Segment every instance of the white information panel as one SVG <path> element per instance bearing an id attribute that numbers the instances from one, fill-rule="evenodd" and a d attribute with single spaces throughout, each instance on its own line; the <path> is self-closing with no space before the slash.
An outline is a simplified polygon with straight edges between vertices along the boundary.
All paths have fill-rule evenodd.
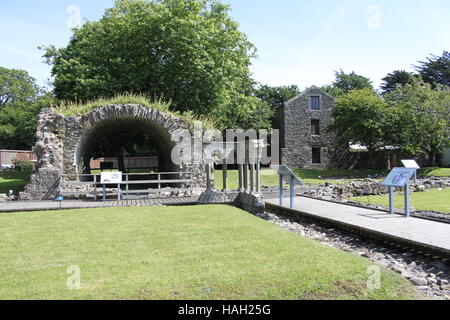
<path id="1" fill-rule="evenodd" d="M 117 184 L 122 183 L 122 172 L 102 172 L 101 175 L 101 184 Z"/>
<path id="2" fill-rule="evenodd" d="M 420 169 L 420 167 L 415 160 L 401 160 L 401 161 L 404 166 L 404 167 L 409 168 Z"/>

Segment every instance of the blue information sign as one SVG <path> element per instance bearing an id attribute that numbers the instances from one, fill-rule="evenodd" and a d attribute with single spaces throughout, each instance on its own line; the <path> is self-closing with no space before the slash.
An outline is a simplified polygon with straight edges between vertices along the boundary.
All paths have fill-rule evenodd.
<path id="1" fill-rule="evenodd" d="M 398 167 L 397 168 L 393 168 L 382 184 L 383 185 L 391 187 L 402 187 L 406 186 L 411 178 L 415 173 L 416 169 L 412 168 L 408 168 Z"/>

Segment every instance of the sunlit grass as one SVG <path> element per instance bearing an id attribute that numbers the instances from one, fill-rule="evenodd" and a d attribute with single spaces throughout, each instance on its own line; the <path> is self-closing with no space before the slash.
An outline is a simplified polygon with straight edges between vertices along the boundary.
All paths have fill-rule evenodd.
<path id="1" fill-rule="evenodd" d="M 4 171 L 0 171 L 0 193 L 5 193 L 9 191 L 10 190 L 12 190 L 16 192 L 23 190 L 23 187 L 27 184 L 28 180 L 31 175 L 31 172 Z"/>
<path id="2" fill-rule="evenodd" d="M 407 281 L 390 271 L 381 268 L 381 289 L 371 290 L 367 289 L 368 268 L 373 263 L 356 255 L 331 248 L 314 241 L 299 236 L 233 207 L 225 206 L 191 206 L 187 207 L 156 207 L 91 209 L 28 213 L 7 213 L 0 216 L 0 299 L 295 299 L 403 299 L 417 297 L 417 293 Z M 69 276 L 67 270 L 69 266 L 77 266 L 80 270 L 81 290 L 69 290 L 66 284 Z"/>
<path id="3" fill-rule="evenodd" d="M 431 190 L 424 192 L 415 192 L 411 194 L 411 205 L 414 209 L 419 210 L 433 210 L 439 212 L 446 213 L 450 213 L 450 189 L 446 189 L 444 190 Z M 350 199 L 363 203 L 378 204 L 387 207 L 389 206 L 389 195 L 385 195 L 381 196 L 355 197 Z M 402 193 L 395 194 L 395 208 L 404 208 L 404 198 Z"/>

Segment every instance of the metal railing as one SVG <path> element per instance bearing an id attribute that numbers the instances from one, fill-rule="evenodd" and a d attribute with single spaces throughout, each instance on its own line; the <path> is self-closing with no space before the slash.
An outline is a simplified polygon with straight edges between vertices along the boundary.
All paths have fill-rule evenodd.
<path id="1" fill-rule="evenodd" d="M 79 195 L 88 194 L 94 196 L 96 201 L 101 195 L 104 201 L 108 195 L 117 195 L 117 200 L 122 200 L 126 196 L 133 194 L 141 195 L 142 194 L 154 194 L 162 198 L 162 193 L 175 192 L 193 193 L 193 184 L 192 173 L 184 172 L 159 172 L 157 173 L 122 173 L 123 182 L 119 183 L 109 183 L 105 184 L 100 181 L 100 174 L 65 174 L 61 175 L 60 185 L 63 187 L 89 186 L 93 186 L 93 192 L 89 191 L 73 191 L 61 192 L 61 195 Z M 129 187 L 131 186 L 144 186 L 152 185 L 156 188 L 134 189 Z M 113 193 L 109 192 L 105 189 L 118 189 Z M 141 177 L 145 179 L 135 179 Z M 109 186 L 117 186 L 112 188 Z"/>

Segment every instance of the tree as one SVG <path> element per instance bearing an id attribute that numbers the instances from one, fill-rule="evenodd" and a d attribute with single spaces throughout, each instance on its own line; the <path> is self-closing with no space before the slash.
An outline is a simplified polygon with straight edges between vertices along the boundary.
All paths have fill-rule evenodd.
<path id="1" fill-rule="evenodd" d="M 8 69 L 0 67 L 0 148 L 11 149 L 29 149 L 34 145 L 37 122 L 37 116 L 41 109 L 52 105 L 54 101 L 52 95 L 48 93 L 44 93 L 36 84 L 34 79 L 29 76 L 28 72 L 22 70 Z"/>
<path id="2" fill-rule="evenodd" d="M 211 113 L 211 117 L 215 122 L 218 128 L 222 130 L 227 129 L 269 129 L 271 126 L 271 120 L 273 115 L 273 111 L 269 105 L 265 102 L 260 101 L 258 98 L 252 96 L 236 95 L 229 98 L 229 100 L 222 104 L 221 108 L 217 108 Z"/>
<path id="3" fill-rule="evenodd" d="M 408 84 L 413 84 L 415 81 L 416 76 L 413 73 L 402 70 L 397 70 L 390 73 L 384 78 L 382 79 L 383 83 L 382 82 L 381 88 L 384 94 L 391 92 L 395 90 L 396 90 L 399 85 L 402 86 Z"/>
<path id="4" fill-rule="evenodd" d="M 425 62 L 419 62 L 419 65 L 415 67 L 422 77 L 424 81 L 432 85 L 434 89 L 437 85 L 450 86 L 450 52 L 444 51 L 441 57 L 435 55 L 431 55 Z"/>
<path id="5" fill-rule="evenodd" d="M 329 131 L 334 131 L 342 142 L 365 146 L 371 155 L 377 150 L 386 146 L 385 141 L 385 121 L 389 116 L 389 110 L 385 102 L 376 94 L 368 88 L 357 90 L 353 90 L 343 95 L 336 100 L 336 107 L 333 111 L 333 119 L 332 124 L 326 129 Z"/>
<path id="6" fill-rule="evenodd" d="M 272 110 L 277 110 L 283 107 L 284 103 L 288 101 L 301 93 L 297 85 L 281 86 L 274 86 L 274 87 L 267 85 L 259 85 L 255 90 L 255 96 L 261 100 L 269 104 Z"/>
<path id="7" fill-rule="evenodd" d="M 448 88 L 438 87 L 433 90 L 431 85 L 417 82 L 400 87 L 386 95 L 386 101 L 395 112 L 397 121 L 395 134 L 387 135 L 387 143 L 414 154 L 421 150 L 429 153 L 430 165 L 435 165 L 437 156 L 446 147 L 450 146 L 450 92 Z"/>
<path id="8" fill-rule="evenodd" d="M 369 89 L 374 91 L 373 85 L 369 78 L 359 75 L 354 72 L 347 74 L 341 70 L 335 73 L 336 78 L 332 86 L 337 89 L 342 93 L 347 93 L 353 90 Z"/>
<path id="9" fill-rule="evenodd" d="M 272 124 L 272 128 L 280 128 L 279 111 L 283 108 L 285 103 L 301 93 L 298 87 L 295 85 L 272 87 L 268 85 L 259 85 L 255 90 L 254 95 L 263 102 L 268 104 L 273 112 L 273 116 L 271 120 Z"/>
<path id="10" fill-rule="evenodd" d="M 114 7 L 107 10 L 100 21 L 86 23 L 79 30 L 75 30 L 67 47 L 58 50 L 53 46 L 45 48 L 45 57 L 52 68 L 54 91 L 57 98 L 66 100 L 83 101 L 125 92 L 143 93 L 151 97 L 159 96 L 171 101 L 171 109 L 182 112 L 192 111 L 199 116 L 227 109 L 223 104 L 230 100 L 229 96 L 250 95 L 253 82 L 250 77 L 249 64 L 255 52 L 254 47 L 238 28 L 238 24 L 229 17 L 229 7 L 215 0 L 117 0 Z"/>
<path id="11" fill-rule="evenodd" d="M 0 67 L 0 107 L 2 107 L 9 103 L 14 102 L 33 102 L 37 98 L 39 91 L 38 87 L 35 83 L 35 79 L 29 76 L 28 72 L 23 70 L 9 69 Z"/>
<path id="12" fill-rule="evenodd" d="M 341 89 L 337 88 L 332 85 L 327 85 L 323 86 L 319 89 L 331 95 L 336 98 L 344 94 L 344 93 Z"/>
<path id="13" fill-rule="evenodd" d="M 42 108 L 49 107 L 54 104 L 54 99 L 50 93 L 47 93 L 36 98 L 34 102 L 24 101 L 21 100 L 8 103 L 0 109 L 0 148 L 26 150 L 31 149 L 35 142 L 35 136 L 37 124 L 37 118 L 39 113 Z"/>

